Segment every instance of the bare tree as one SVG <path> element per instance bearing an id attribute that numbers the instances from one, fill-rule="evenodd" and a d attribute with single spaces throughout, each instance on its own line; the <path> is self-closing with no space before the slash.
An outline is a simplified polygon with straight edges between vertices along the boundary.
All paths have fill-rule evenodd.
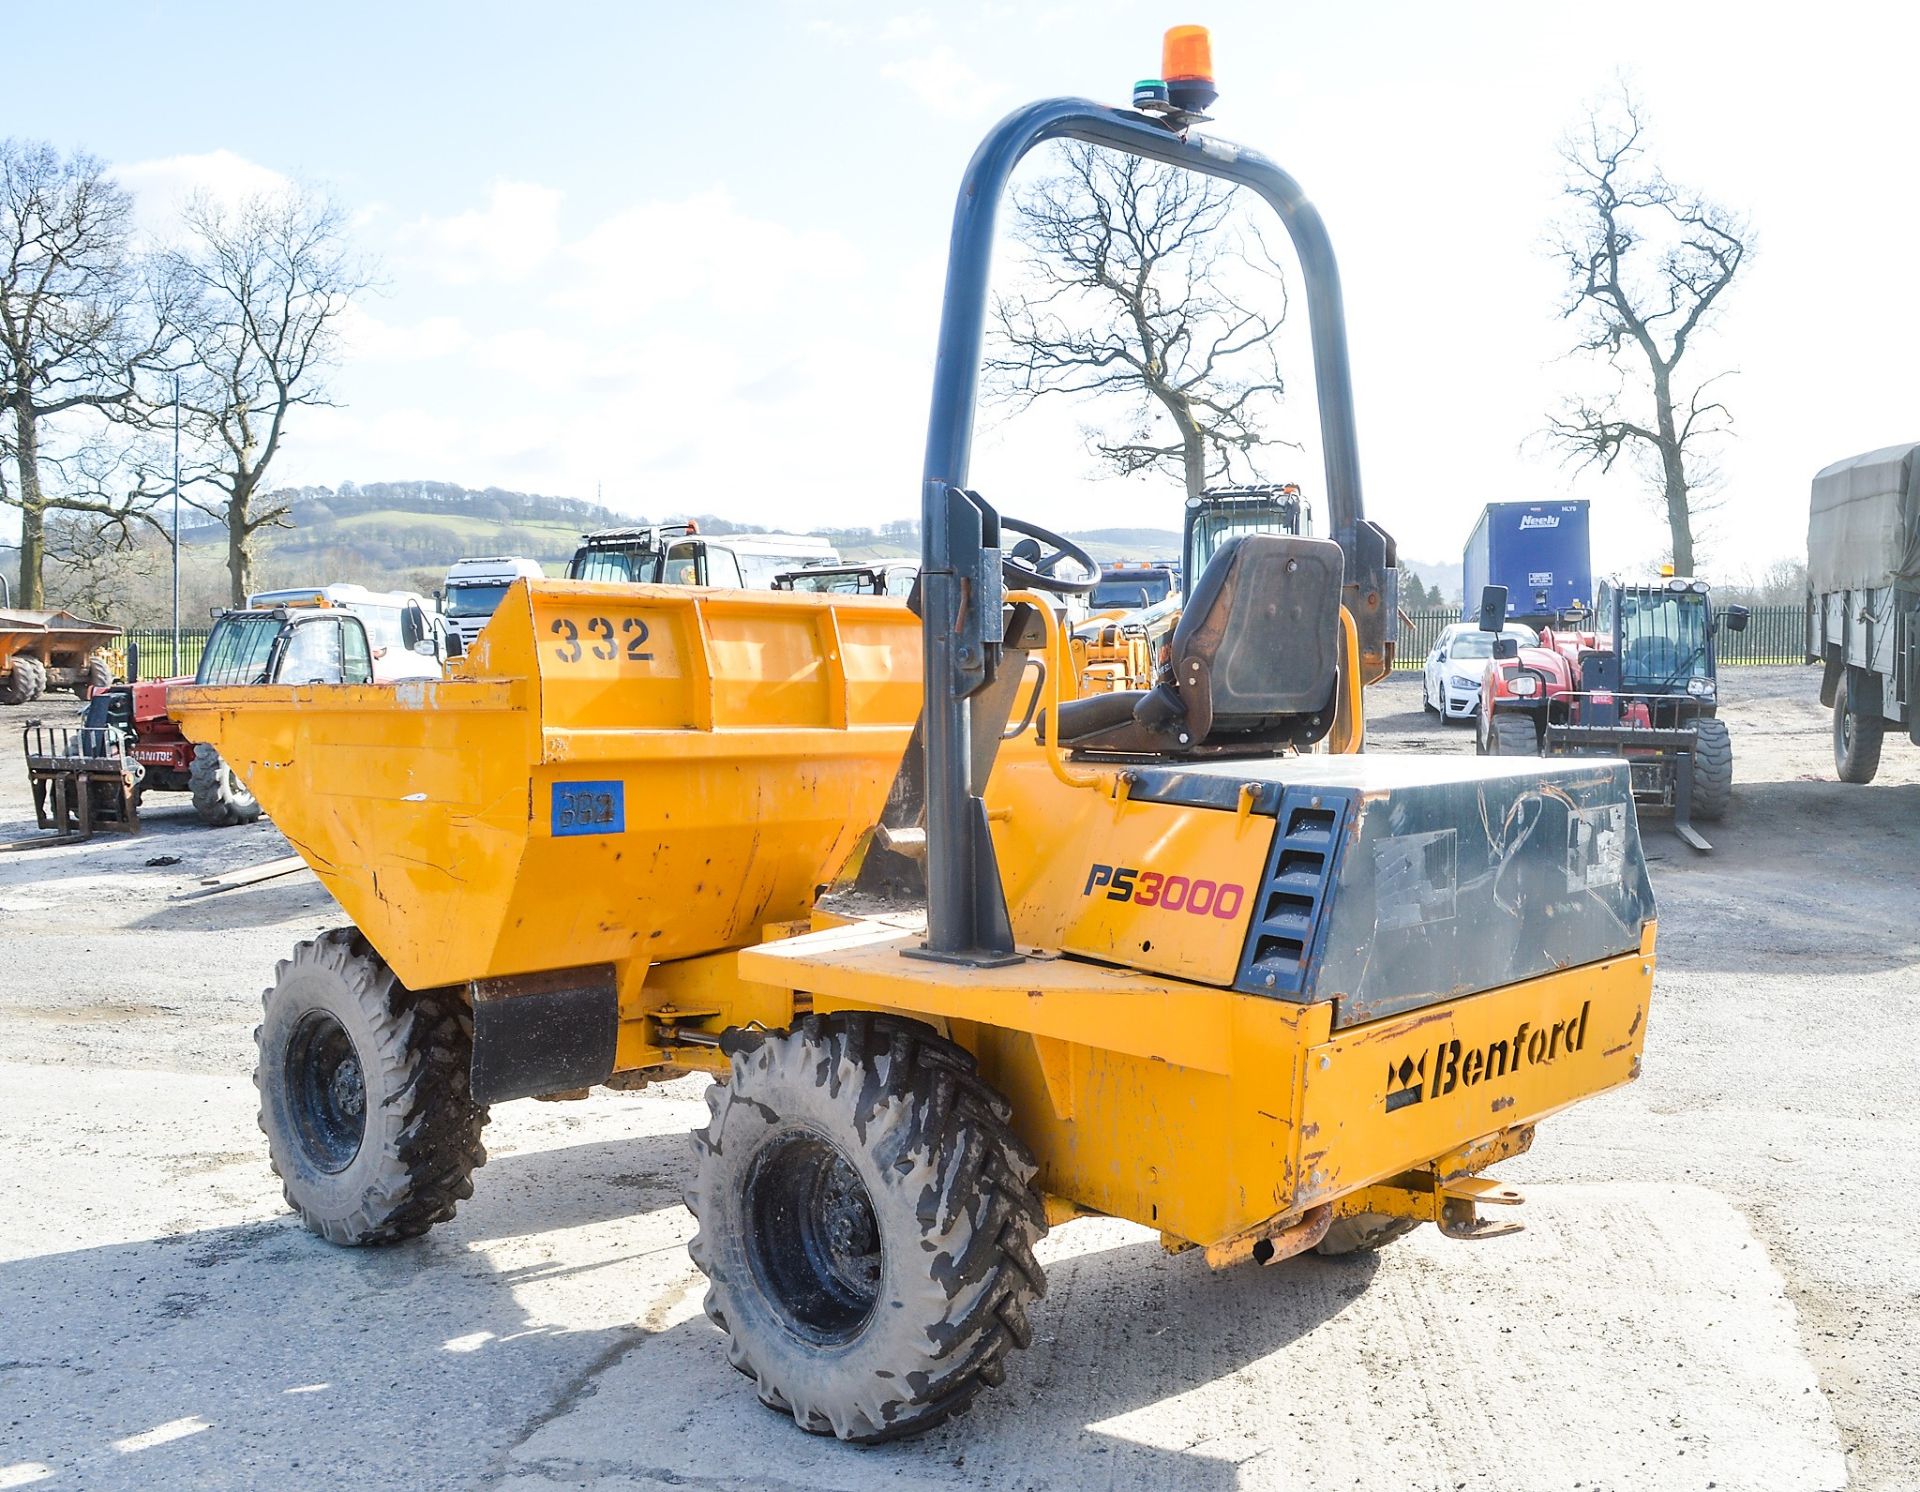
<path id="1" fill-rule="evenodd" d="M 1266 433 L 1265 420 L 1284 393 L 1275 338 L 1287 310 L 1286 280 L 1255 229 L 1237 219 L 1231 185 L 1077 142 L 1059 147 L 1060 171 L 1014 194 L 1015 233 L 1029 251 L 1025 284 L 995 301 L 994 345 L 985 364 L 993 393 L 1026 407 L 1046 394 L 1068 394 L 1129 404 L 1132 418 L 1117 431 L 1089 429 L 1089 446 L 1104 468 L 1125 476 L 1159 468 L 1179 475 L 1190 497 L 1222 477 L 1257 475 L 1262 447 L 1285 443 Z M 1256 310 L 1239 292 L 1244 287 L 1272 306 Z"/>
<path id="2" fill-rule="evenodd" d="M 166 552 L 141 543 L 138 530 L 130 524 L 114 525 L 86 513 L 56 512 L 48 514 L 44 537 L 48 602 L 71 608 L 89 617 L 109 617 L 124 624 L 130 620 L 127 602 L 130 582 L 147 579 L 161 570 L 160 556 Z"/>
<path id="3" fill-rule="evenodd" d="M 140 376 L 155 365 L 169 334 L 163 301 L 156 301 L 128 247 L 130 199 L 94 158 L 83 154 L 62 158 L 46 144 L 0 140 L 0 404 L 12 417 L 0 454 L 11 460 L 17 479 L 11 487 L 0 482 L 0 502 L 21 511 L 19 606 L 42 605 L 45 522 L 50 511 L 90 514 L 123 531 L 147 499 L 136 484 L 116 492 L 89 480 L 68 481 L 69 465 L 86 477 L 85 451 L 96 445 L 103 419 L 138 419 L 134 397 Z M 78 447 L 50 443 L 51 423 L 62 417 L 79 428 Z"/>
<path id="4" fill-rule="evenodd" d="M 263 481 L 285 442 L 294 410 L 331 403 L 322 378 L 336 358 L 339 316 L 371 280 L 349 249 L 341 209 L 309 190 L 256 195 L 231 208 L 202 195 L 184 208 L 185 242 L 164 254 L 167 285 L 191 310 L 183 315 L 192 364 L 182 380 L 180 400 L 193 448 L 182 477 L 183 499 L 225 525 L 231 601 L 243 605 L 251 586 L 254 536 L 264 528 L 284 525 L 288 505 L 269 496 Z"/>
<path id="5" fill-rule="evenodd" d="M 1748 224 L 1726 208 L 1668 180 L 1646 157 L 1646 113 L 1623 83 L 1616 95 L 1591 110 L 1582 128 L 1561 146 L 1567 172 L 1563 190 L 1572 210 L 1557 232 L 1553 250 L 1567 272 L 1568 291 L 1561 313 L 1580 329 L 1575 352 L 1599 356 L 1610 370 L 1614 386 L 1603 397 L 1572 397 L 1550 421 L 1548 435 L 1576 463 L 1610 469 L 1624 451 L 1638 459 L 1668 521 L 1673 562 L 1680 574 L 1694 573 L 1695 519 L 1715 478 L 1710 451 L 1732 426 L 1728 408 L 1708 391 L 1724 373 L 1701 378 L 1682 377 L 1681 364 L 1715 313 L 1725 291 L 1753 250 Z"/>

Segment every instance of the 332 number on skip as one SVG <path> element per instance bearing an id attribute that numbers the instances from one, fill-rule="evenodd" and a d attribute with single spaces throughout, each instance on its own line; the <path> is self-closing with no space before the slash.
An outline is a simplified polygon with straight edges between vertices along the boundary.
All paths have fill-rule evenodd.
<path id="1" fill-rule="evenodd" d="M 631 616 L 618 619 L 617 627 L 614 619 L 597 615 L 580 622 L 568 617 L 556 617 L 548 630 L 557 641 L 553 645 L 553 657 L 562 664 L 578 664 L 589 656 L 605 663 L 622 657 L 631 662 L 651 662 L 654 654 L 646 649 L 651 630 L 643 619 Z"/>

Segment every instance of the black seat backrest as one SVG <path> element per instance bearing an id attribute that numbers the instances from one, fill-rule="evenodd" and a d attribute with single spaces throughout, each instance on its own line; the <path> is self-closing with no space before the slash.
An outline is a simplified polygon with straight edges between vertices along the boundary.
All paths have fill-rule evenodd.
<path id="1" fill-rule="evenodd" d="M 1063 743 L 1079 750 L 1154 754 L 1312 744 L 1332 726 L 1341 652 L 1340 606 L 1345 562 L 1339 546 L 1327 540 L 1267 534 L 1237 536 L 1220 547 L 1186 599 L 1164 663 L 1151 692 L 1091 696 L 1061 705 L 1059 726 Z"/>
<path id="2" fill-rule="evenodd" d="M 1220 734 L 1265 733 L 1285 717 L 1314 715 L 1328 708 L 1337 682 L 1340 653 L 1339 611 L 1345 564 L 1339 546 L 1327 540 L 1267 534 L 1234 537 L 1220 547 L 1188 597 L 1169 649 L 1172 680 L 1198 739 Z"/>

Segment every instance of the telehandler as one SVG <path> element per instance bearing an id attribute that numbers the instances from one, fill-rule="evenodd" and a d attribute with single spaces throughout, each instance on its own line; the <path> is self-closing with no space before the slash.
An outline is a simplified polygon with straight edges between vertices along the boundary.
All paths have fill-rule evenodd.
<path id="1" fill-rule="evenodd" d="M 1102 593 L 1113 590 L 1113 572 L 1089 599 L 1095 615 L 1073 627 L 1069 642 L 1081 693 L 1151 688 L 1162 653 L 1181 615 L 1183 583 L 1202 574 L 1217 548 L 1232 536 L 1256 533 L 1305 534 L 1311 521 L 1310 510 L 1295 483 L 1219 486 L 1185 499 L 1181 557 L 1170 592 L 1125 611 L 1102 608 Z M 1155 567 L 1161 575 L 1169 574 L 1169 567 Z"/>
<path id="2" fill-rule="evenodd" d="M 1363 513 L 1339 284 L 1323 224 L 1292 179 L 1258 153 L 1188 133 L 1214 97 L 1203 32 L 1181 27 L 1132 111 L 1064 98 L 1025 106 L 993 129 L 967 169 L 955 214 L 925 468 L 919 621 L 887 598 L 519 581 L 452 677 L 402 685 L 183 689 L 182 720 L 233 762 L 358 925 L 297 947 L 266 994 L 257 1079 L 272 1159 L 308 1226 L 341 1244 L 421 1234 L 470 1193 L 489 1103 L 698 1068 L 716 1075 L 688 1196 L 708 1313 L 761 1399 L 810 1431 L 871 1443 L 927 1430 L 1003 1379 L 1045 1283 L 1035 1249 L 1048 1226 L 1087 1212 L 1133 1220 L 1216 1266 L 1377 1247 L 1425 1221 L 1462 1240 L 1513 1231 L 1481 1213 L 1521 1199 L 1483 1172 L 1529 1145 L 1541 1117 L 1638 1075 L 1653 975 L 1654 911 L 1624 762 L 1362 756 L 1361 684 L 1391 666 L 1393 544 Z M 1089 585 L 1099 568 L 1064 540 L 1000 514 L 966 483 L 995 210 L 1017 161 L 1049 139 L 1077 139 L 1243 185 L 1277 211 L 1298 249 L 1309 307 L 1332 539 L 1254 534 L 1222 543 L 1191 591 L 1153 689 L 1076 698 L 1049 592 Z M 924 802 L 924 909 L 839 895 L 903 799 Z"/>

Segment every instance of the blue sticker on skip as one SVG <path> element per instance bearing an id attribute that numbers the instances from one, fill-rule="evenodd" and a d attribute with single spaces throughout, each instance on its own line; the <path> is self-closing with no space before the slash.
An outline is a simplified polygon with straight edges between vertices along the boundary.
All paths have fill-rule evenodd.
<path id="1" fill-rule="evenodd" d="M 624 783 L 619 781 L 593 781 L 589 782 L 555 782 L 552 786 L 551 832 L 554 837 L 624 833 Z"/>

